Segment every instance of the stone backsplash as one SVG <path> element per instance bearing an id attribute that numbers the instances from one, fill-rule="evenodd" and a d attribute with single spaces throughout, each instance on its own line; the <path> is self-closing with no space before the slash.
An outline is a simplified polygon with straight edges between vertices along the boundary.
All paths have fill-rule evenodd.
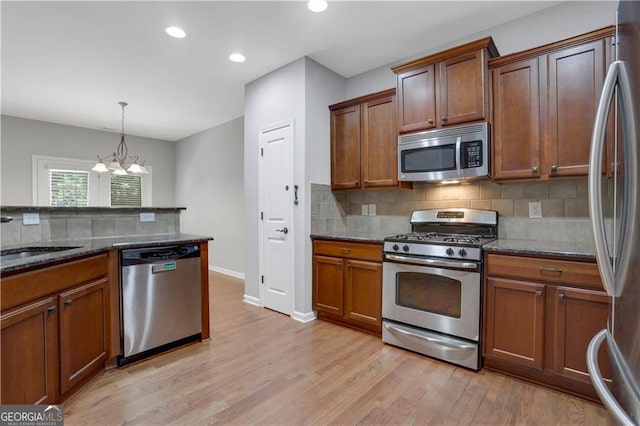
<path id="1" fill-rule="evenodd" d="M 176 209 L 144 209 L 145 212 L 154 212 L 156 219 L 152 222 L 140 222 L 140 212 L 133 209 L 105 209 L 89 208 L 85 211 L 77 209 L 64 209 L 47 208 L 40 210 L 34 207 L 27 207 L 23 209 L 12 207 L 7 210 L 0 208 L 2 215 L 11 216 L 14 220 L 2 224 L 0 229 L 2 246 L 35 243 L 49 241 L 68 240 L 105 237 L 105 238 L 162 234 L 172 234 L 180 232 L 180 211 Z M 23 213 L 32 213 L 36 211 L 39 215 L 39 225 L 25 225 L 23 221 Z"/>
<path id="2" fill-rule="evenodd" d="M 378 232 L 391 235 L 410 231 L 409 217 L 412 211 L 419 209 L 458 207 L 496 210 L 499 214 L 499 234 L 501 238 L 557 241 L 594 242 L 589 217 L 587 183 L 586 179 L 553 182 L 512 184 L 497 184 L 487 180 L 455 185 L 444 185 L 429 183 L 414 183 L 413 190 L 390 189 L 376 190 L 331 191 L 329 185 L 311 184 L 311 233 L 326 233 L 355 231 Z M 540 201 L 542 206 L 542 218 L 534 219 L 529 218 L 529 201 Z M 375 204 L 376 216 L 362 216 L 363 204 Z M 603 194 L 607 197 L 607 185 L 603 186 Z"/>

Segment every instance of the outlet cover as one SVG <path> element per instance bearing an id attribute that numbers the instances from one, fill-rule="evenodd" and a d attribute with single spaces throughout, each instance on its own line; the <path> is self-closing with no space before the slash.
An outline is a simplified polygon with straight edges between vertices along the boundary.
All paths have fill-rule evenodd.
<path id="1" fill-rule="evenodd" d="M 532 218 L 542 218 L 542 208 L 540 200 L 535 202 L 529 202 L 529 217 Z"/>
<path id="2" fill-rule="evenodd" d="M 376 216 L 376 204 L 369 204 L 369 216 Z"/>
<path id="3" fill-rule="evenodd" d="M 36 225 L 40 224 L 40 222 L 39 213 L 23 213 L 23 225 Z"/>
<path id="4" fill-rule="evenodd" d="M 365 204 L 362 204 L 362 216 L 368 216 L 369 214 L 369 205 Z"/>
<path id="5" fill-rule="evenodd" d="M 146 212 L 144 213 L 140 213 L 140 222 L 154 222 L 155 220 L 155 213 L 153 212 Z"/>

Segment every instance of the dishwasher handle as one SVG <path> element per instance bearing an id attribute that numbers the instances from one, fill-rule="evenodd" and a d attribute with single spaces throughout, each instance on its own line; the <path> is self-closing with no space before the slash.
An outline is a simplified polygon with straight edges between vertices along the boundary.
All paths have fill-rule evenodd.
<path id="1" fill-rule="evenodd" d="M 141 264 L 157 264 L 161 266 L 169 265 L 177 260 L 182 259 L 193 258 L 200 257 L 200 247 L 194 244 L 188 245 L 149 248 L 126 250 L 121 251 L 121 266 L 127 266 Z"/>

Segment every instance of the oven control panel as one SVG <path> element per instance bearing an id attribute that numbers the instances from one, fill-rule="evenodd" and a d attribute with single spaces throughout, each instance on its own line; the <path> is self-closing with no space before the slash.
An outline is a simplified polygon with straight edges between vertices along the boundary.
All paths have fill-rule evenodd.
<path id="1" fill-rule="evenodd" d="M 409 255 L 447 258 L 456 259 L 481 261 L 481 248 L 475 247 L 465 247 L 430 244 L 417 244 L 386 241 L 384 244 L 383 252 L 388 253 L 405 254 Z"/>

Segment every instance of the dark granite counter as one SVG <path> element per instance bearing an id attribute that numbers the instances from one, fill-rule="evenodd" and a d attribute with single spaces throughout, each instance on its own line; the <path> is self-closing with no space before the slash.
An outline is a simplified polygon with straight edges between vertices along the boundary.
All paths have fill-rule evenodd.
<path id="1" fill-rule="evenodd" d="M 543 241 L 506 239 L 498 239 L 483 246 L 485 252 L 493 253 L 516 254 L 536 256 L 547 256 L 562 257 L 595 261 L 595 248 L 593 244 L 589 243 Z"/>
<path id="2" fill-rule="evenodd" d="M 319 233 L 315 233 L 310 235 L 311 239 L 340 240 L 344 241 L 365 242 L 382 243 L 385 238 L 391 236 L 388 234 L 383 234 L 371 232 L 365 232 L 349 231 L 347 232 Z"/>
<path id="3" fill-rule="evenodd" d="M 186 209 L 186 207 L 110 207 L 98 206 L 76 207 L 42 206 L 0 206 L 0 212 L 5 213 L 25 212 L 29 213 L 46 212 L 65 213 L 63 212 L 84 213 L 109 212 L 126 212 L 130 213 L 143 212 L 178 212 Z"/>
<path id="4" fill-rule="evenodd" d="M 198 243 L 214 239 L 210 237 L 180 233 L 176 234 L 146 235 L 130 237 L 98 238 L 50 241 L 2 247 L 2 253 L 10 253 L 25 247 L 41 248 L 52 247 L 73 247 L 61 251 L 49 252 L 21 259 L 6 260 L 0 261 L 0 273 L 15 272 L 24 269 L 51 264 L 99 253 L 105 252 L 111 249 L 123 249 L 178 244 Z"/>

